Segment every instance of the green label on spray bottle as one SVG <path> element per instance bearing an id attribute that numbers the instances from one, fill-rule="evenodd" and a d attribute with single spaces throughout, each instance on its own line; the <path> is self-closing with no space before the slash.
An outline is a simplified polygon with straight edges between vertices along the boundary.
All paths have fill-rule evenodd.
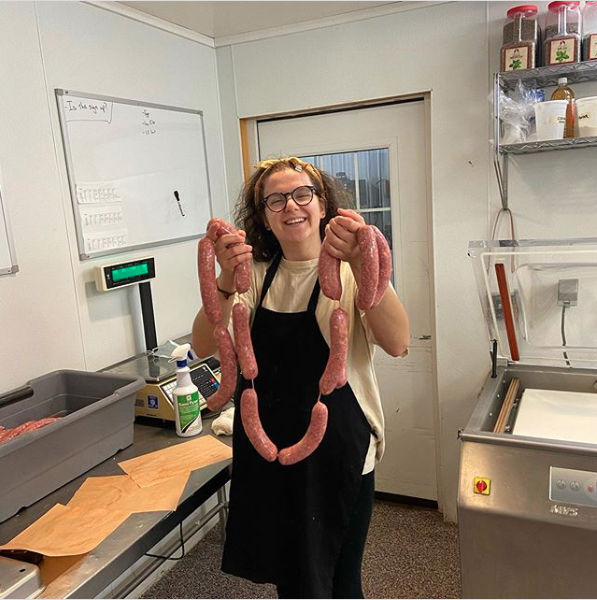
<path id="1" fill-rule="evenodd" d="M 200 413 L 199 406 L 199 395 L 198 390 L 190 394 L 186 394 L 177 396 L 178 409 L 180 428 L 183 433 L 188 431 L 198 419 Z"/>

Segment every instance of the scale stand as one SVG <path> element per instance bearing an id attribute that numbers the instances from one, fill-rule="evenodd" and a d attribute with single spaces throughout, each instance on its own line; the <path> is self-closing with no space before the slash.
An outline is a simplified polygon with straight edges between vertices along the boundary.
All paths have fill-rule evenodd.
<path id="1" fill-rule="evenodd" d="M 154 314 L 151 289 L 149 280 L 138 284 L 140 297 L 143 326 L 146 348 L 148 352 L 150 352 L 157 347 L 157 339 Z"/>

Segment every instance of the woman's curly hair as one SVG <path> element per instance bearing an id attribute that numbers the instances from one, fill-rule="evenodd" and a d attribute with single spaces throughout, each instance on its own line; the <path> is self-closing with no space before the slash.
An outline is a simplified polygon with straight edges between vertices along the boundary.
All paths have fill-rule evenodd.
<path id="1" fill-rule="evenodd" d="M 272 231 L 266 229 L 263 214 L 265 207 L 263 203 L 263 191 L 268 177 L 273 173 L 287 169 L 306 172 L 309 176 L 319 199 L 323 204 L 325 211 L 325 215 L 320 224 L 320 236 L 323 241 L 325 228 L 329 221 L 338 214 L 338 207 L 351 208 L 354 204 L 351 195 L 339 186 L 336 180 L 330 175 L 318 169 L 313 165 L 296 157 L 285 157 L 285 158 L 265 160 L 258 164 L 255 172 L 244 185 L 236 205 L 234 217 L 236 226 L 246 232 L 246 242 L 253 246 L 253 259 L 257 262 L 270 262 L 281 250 L 280 244 Z"/>

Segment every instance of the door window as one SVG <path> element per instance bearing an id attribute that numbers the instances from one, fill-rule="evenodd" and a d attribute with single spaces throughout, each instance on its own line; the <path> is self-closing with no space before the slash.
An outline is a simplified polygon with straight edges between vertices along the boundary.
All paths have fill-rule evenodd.
<path id="1" fill-rule="evenodd" d="M 390 183 L 389 148 L 374 149 L 349 152 L 303 156 L 299 158 L 315 165 L 319 169 L 324 171 L 336 178 L 342 189 L 346 191 L 355 205 L 356 209 L 364 218 L 366 223 L 375 225 L 384 235 L 392 249 L 392 233 Z"/>

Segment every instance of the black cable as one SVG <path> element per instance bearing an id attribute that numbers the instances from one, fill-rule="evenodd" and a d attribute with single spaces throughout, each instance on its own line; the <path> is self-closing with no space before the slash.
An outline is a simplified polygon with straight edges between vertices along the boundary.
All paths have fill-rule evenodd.
<path id="1" fill-rule="evenodd" d="M 561 328 L 562 344 L 563 347 L 566 347 L 565 324 L 565 312 L 569 305 L 568 303 L 564 303 L 562 306 Z M 568 357 L 566 350 L 563 353 L 567 367 L 571 367 Z"/>
<path id="2" fill-rule="evenodd" d="M 175 560 L 173 561 L 181 560 L 185 555 L 184 539 L 183 532 L 183 526 L 181 521 L 179 524 L 180 540 L 182 552 L 181 556 L 177 557 L 169 557 L 155 554 L 145 553 L 145 556 L 156 558 L 164 560 Z"/>

